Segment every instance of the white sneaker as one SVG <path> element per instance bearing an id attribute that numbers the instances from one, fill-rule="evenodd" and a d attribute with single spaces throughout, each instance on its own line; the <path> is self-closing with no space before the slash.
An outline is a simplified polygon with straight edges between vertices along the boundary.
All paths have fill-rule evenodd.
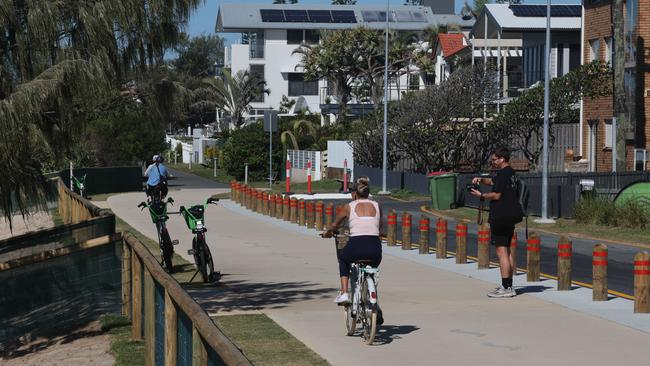
<path id="1" fill-rule="evenodd" d="M 513 287 L 507 288 L 507 289 L 502 286 L 499 286 L 494 290 L 488 293 L 487 294 L 488 297 L 495 298 L 505 298 L 512 297 L 516 296 L 516 292 Z"/>
<path id="2" fill-rule="evenodd" d="M 334 303 L 339 304 L 349 303 L 350 302 L 348 293 L 347 292 L 345 293 L 339 293 L 339 295 L 335 298 Z"/>

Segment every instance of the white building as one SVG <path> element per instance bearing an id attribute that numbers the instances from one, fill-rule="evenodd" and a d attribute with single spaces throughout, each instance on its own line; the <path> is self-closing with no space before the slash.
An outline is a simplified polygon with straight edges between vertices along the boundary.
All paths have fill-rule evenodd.
<path id="1" fill-rule="evenodd" d="M 306 107 L 312 112 L 330 113 L 334 105 L 325 80 L 311 81 L 304 81 L 303 74 L 299 68 L 300 56 L 291 53 L 303 43 L 312 44 L 319 42 L 320 30 L 337 30 L 363 26 L 372 29 L 385 29 L 386 7 L 378 6 L 346 5 L 327 5 L 226 3 L 221 5 L 217 17 L 216 32 L 243 33 L 242 43 L 232 45 L 225 50 L 225 67 L 230 68 L 233 74 L 241 70 L 249 70 L 263 76 L 270 93 L 251 104 L 252 110 L 251 116 L 262 116 L 265 109 L 279 109 L 283 96 L 296 100 L 298 106 Z M 416 6 L 396 6 L 389 13 L 390 29 L 408 32 L 420 32 L 429 27 L 445 24 L 457 24 L 467 30 L 473 23 L 473 19 L 469 20 L 453 14 L 435 15 L 430 7 Z M 408 76 L 404 76 L 402 80 L 395 82 L 391 88 L 390 99 L 400 98 L 401 93 L 397 86 L 402 85 L 401 91 L 406 91 L 409 85 Z M 368 104 L 351 105 L 351 110 L 365 110 Z M 425 86 L 421 79 L 419 85 Z"/>

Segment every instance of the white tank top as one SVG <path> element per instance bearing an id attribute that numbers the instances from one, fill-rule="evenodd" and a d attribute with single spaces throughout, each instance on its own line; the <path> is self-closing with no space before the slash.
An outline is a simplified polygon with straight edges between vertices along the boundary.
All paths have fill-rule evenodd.
<path id="1" fill-rule="evenodd" d="M 350 214 L 349 219 L 350 237 L 359 236 L 379 236 L 380 214 L 378 203 L 374 201 L 366 199 L 361 199 L 350 202 Z M 376 212 L 374 216 L 358 216 L 356 213 L 356 206 L 360 203 L 371 203 L 374 207 Z"/>

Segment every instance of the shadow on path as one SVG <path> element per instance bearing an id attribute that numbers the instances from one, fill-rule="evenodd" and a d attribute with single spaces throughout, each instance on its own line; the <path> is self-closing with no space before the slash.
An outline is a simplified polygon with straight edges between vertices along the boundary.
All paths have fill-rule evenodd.
<path id="1" fill-rule="evenodd" d="M 387 325 L 385 324 L 380 326 L 375 337 L 374 345 L 383 345 L 391 343 L 395 340 L 403 339 L 402 336 L 408 334 L 413 333 L 421 328 L 411 325 Z"/>

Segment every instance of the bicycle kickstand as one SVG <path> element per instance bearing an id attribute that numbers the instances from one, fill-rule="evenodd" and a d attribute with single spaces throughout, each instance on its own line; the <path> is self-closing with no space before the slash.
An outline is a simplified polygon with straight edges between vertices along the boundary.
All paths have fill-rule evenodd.
<path id="1" fill-rule="evenodd" d="M 197 269 L 194 274 L 189 281 L 188 284 L 191 283 L 192 283 L 193 279 L 197 276 L 197 273 L 198 275 L 200 271 Z"/>

